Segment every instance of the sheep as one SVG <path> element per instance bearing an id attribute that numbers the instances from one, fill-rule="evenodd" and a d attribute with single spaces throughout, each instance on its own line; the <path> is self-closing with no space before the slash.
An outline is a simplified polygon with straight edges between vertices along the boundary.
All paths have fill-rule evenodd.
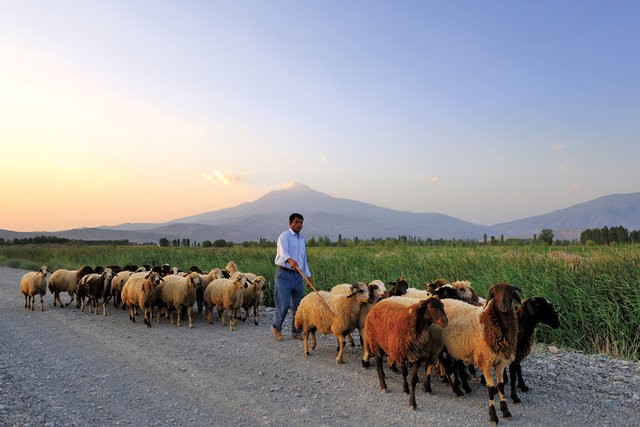
<path id="1" fill-rule="evenodd" d="M 245 317 L 241 319 L 244 323 L 249 317 L 249 312 L 253 307 L 254 324 L 258 326 L 259 308 L 262 303 L 263 294 L 267 284 L 266 279 L 262 276 L 256 276 L 249 273 L 246 273 L 247 278 L 251 281 L 244 293 L 242 307 L 245 312 Z"/>
<path id="2" fill-rule="evenodd" d="M 89 313 L 93 312 L 92 308 L 95 309 L 95 314 L 97 314 L 98 308 L 98 300 L 102 298 L 103 312 L 103 316 L 106 316 L 106 308 L 111 289 L 111 282 L 114 276 L 111 269 L 107 268 L 100 274 L 93 273 L 93 274 L 84 275 L 78 284 L 77 291 L 77 307 L 84 311 L 84 299 L 86 296 L 89 300 Z"/>
<path id="3" fill-rule="evenodd" d="M 230 276 L 232 276 L 239 271 L 239 270 L 235 262 L 233 261 L 229 261 L 226 265 L 224 269 L 224 270 L 228 272 Z"/>
<path id="4" fill-rule="evenodd" d="M 516 378 L 517 376 L 518 388 L 526 393 L 529 389 L 524 382 L 522 375 L 521 362 L 530 354 L 533 349 L 534 343 L 534 332 L 535 328 L 539 323 L 543 323 L 555 329 L 561 325 L 557 314 L 552 304 L 543 297 L 532 297 L 523 301 L 521 306 L 516 310 L 516 314 L 518 322 L 518 335 L 515 359 L 509 364 L 509 370 L 511 391 L 510 396 L 514 403 L 520 403 L 521 401 L 517 394 L 516 387 Z"/>
<path id="5" fill-rule="evenodd" d="M 336 361 L 337 365 L 343 363 L 343 354 L 346 335 L 353 331 L 358 325 L 360 314 L 361 306 L 369 301 L 369 296 L 367 285 L 362 282 L 351 285 L 349 294 L 334 294 L 324 291 L 309 294 L 302 298 L 294 318 L 294 325 L 296 329 L 301 329 L 303 336 L 303 350 L 305 355 L 309 356 L 308 339 L 310 333 L 312 338 L 312 350 L 317 345 L 315 332 L 335 335 L 338 351 Z M 326 303 L 331 310 L 327 309 L 321 299 Z"/>
<path id="6" fill-rule="evenodd" d="M 515 358 L 518 332 L 518 324 L 516 315 L 512 304 L 514 297 L 519 300 L 518 293 L 523 293 L 519 287 L 505 283 L 499 283 L 490 288 L 485 308 L 473 306 L 461 301 L 450 299 L 442 300 L 449 320 L 449 325 L 442 330 L 442 340 L 448 354 L 454 359 L 468 364 L 473 363 L 482 371 L 487 387 L 489 398 L 489 411 L 490 421 L 499 423 L 493 401 L 497 391 L 500 401 L 500 410 L 505 418 L 511 417 L 505 398 L 504 387 L 504 368 L 510 364 Z M 491 371 L 495 368 L 497 387 L 495 386 Z"/>
<path id="7" fill-rule="evenodd" d="M 124 285 L 130 276 L 135 272 L 139 270 L 137 266 L 131 265 L 125 266 L 125 268 L 115 274 L 111 282 L 111 296 L 113 299 L 113 303 L 115 308 L 122 304 L 121 295 L 122 289 Z M 125 308 L 123 303 L 123 309 Z"/>
<path id="8" fill-rule="evenodd" d="M 137 272 L 132 274 L 124 285 L 122 291 L 122 303 L 129 307 L 130 314 L 129 319 L 135 323 L 136 307 L 142 308 L 144 316 L 144 322 L 150 329 L 153 315 L 152 311 L 156 300 L 156 290 L 158 286 L 163 279 L 160 273 L 152 272 Z"/>
<path id="9" fill-rule="evenodd" d="M 244 293 L 248 286 L 245 275 L 241 273 L 237 273 L 233 278 L 216 279 L 211 282 L 204 292 L 203 300 L 206 307 L 207 318 L 210 324 L 213 324 L 212 310 L 215 305 L 222 325 L 226 325 L 224 314 L 225 309 L 228 313 L 230 331 L 232 331 L 237 321 L 238 314 L 243 303 Z"/>
<path id="10" fill-rule="evenodd" d="M 363 336 L 365 321 L 367 315 L 375 303 L 382 299 L 389 297 L 389 293 L 386 289 L 384 282 L 375 278 L 374 280 L 370 282 L 368 286 L 369 298 L 368 303 L 361 306 L 357 329 L 359 334 L 361 346 L 364 348 L 363 341 Z M 332 287 L 330 292 L 336 294 L 346 294 L 350 293 L 351 284 L 340 284 Z M 346 338 L 352 348 L 355 346 L 352 335 L 347 333 Z"/>
<path id="11" fill-rule="evenodd" d="M 183 306 L 186 310 L 188 318 L 188 327 L 192 329 L 193 325 L 192 315 L 193 305 L 196 300 L 196 292 L 197 288 L 201 287 L 202 281 L 198 272 L 195 271 L 184 277 L 177 275 L 170 275 L 164 276 L 163 281 L 158 287 L 156 294 L 159 308 L 157 316 L 157 322 L 160 323 L 161 309 L 167 310 L 168 314 L 169 322 L 173 324 L 171 306 L 177 311 L 177 326 L 181 326 L 181 314 Z"/>
<path id="12" fill-rule="evenodd" d="M 20 282 L 20 290 L 24 297 L 24 307 L 33 311 L 34 311 L 35 301 L 35 296 L 40 294 L 41 311 L 44 311 L 44 297 L 46 294 L 46 277 L 48 272 L 49 272 L 46 266 L 41 266 L 37 272 L 28 272 L 23 275 Z"/>
<path id="13" fill-rule="evenodd" d="M 206 289 L 211 282 L 216 279 L 228 278 L 230 277 L 227 271 L 219 268 L 214 268 L 206 274 L 200 274 L 202 285 L 197 289 L 196 296 L 196 302 L 198 313 L 202 313 L 203 309 L 203 303 L 204 293 Z"/>
<path id="14" fill-rule="evenodd" d="M 392 296 L 400 296 L 406 293 L 406 292 L 408 288 L 408 284 L 406 280 L 402 277 L 396 280 L 397 281 L 387 283 L 387 285 L 390 285 L 391 287 L 389 291 L 389 295 Z"/>
<path id="15" fill-rule="evenodd" d="M 78 283 L 83 276 L 93 273 L 93 267 L 86 265 L 77 270 L 73 270 L 59 269 L 53 272 L 48 282 L 49 291 L 54 295 L 53 305 L 56 306 L 56 302 L 60 302 L 60 307 L 67 307 L 74 301 Z M 63 304 L 60 298 L 60 292 L 67 292 L 71 299 L 67 304 Z"/>
<path id="16" fill-rule="evenodd" d="M 387 355 L 389 360 L 402 367 L 403 383 L 403 391 L 409 394 L 409 409 L 416 409 L 415 392 L 415 386 L 417 382 L 417 370 L 421 361 L 433 362 L 442 349 L 441 341 L 433 339 L 432 328 L 433 323 L 446 329 L 448 321 L 442 302 L 437 298 L 427 298 L 407 307 L 391 298 L 374 305 L 366 318 L 364 331 L 366 352 L 376 357 L 376 367 L 381 391 L 386 392 L 387 388 L 383 366 L 383 356 Z M 410 390 L 407 382 L 407 363 L 411 369 Z"/>

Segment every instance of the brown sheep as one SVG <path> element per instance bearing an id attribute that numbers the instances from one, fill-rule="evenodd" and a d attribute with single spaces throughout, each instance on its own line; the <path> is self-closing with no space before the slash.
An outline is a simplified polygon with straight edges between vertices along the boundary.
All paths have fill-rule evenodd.
<path id="1" fill-rule="evenodd" d="M 417 369 L 424 360 L 433 362 L 442 349 L 442 342 L 433 339 L 432 324 L 445 328 L 449 322 L 442 303 L 438 298 L 428 298 L 408 307 L 398 303 L 391 298 L 381 301 L 372 308 L 365 320 L 364 338 L 366 353 L 374 355 L 376 359 L 376 365 L 381 391 L 386 392 L 387 388 L 383 366 L 383 356 L 387 355 L 390 360 L 402 367 L 403 383 L 403 391 L 410 394 L 409 407 L 414 410 L 416 406 L 415 395 L 415 386 L 417 382 Z M 411 369 L 410 390 L 407 382 L 407 363 Z"/>
<path id="2" fill-rule="evenodd" d="M 136 312 L 136 306 L 143 310 L 144 317 L 144 323 L 151 328 L 151 320 L 153 316 L 152 310 L 156 302 L 156 290 L 158 286 L 163 279 L 160 273 L 153 272 L 148 273 L 144 272 L 132 274 L 123 287 L 122 294 L 122 303 L 129 307 L 130 315 L 129 317 L 132 322 L 135 322 Z"/>

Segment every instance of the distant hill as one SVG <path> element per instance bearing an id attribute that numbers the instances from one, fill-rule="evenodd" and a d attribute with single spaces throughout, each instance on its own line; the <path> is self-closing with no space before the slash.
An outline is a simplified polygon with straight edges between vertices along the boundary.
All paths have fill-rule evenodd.
<path id="1" fill-rule="evenodd" d="M 505 223 L 497 224 L 491 227 L 491 232 L 495 235 L 503 234 L 510 237 L 529 237 L 545 228 L 553 230 L 556 239 L 567 239 L 578 238 L 583 230 L 589 228 L 601 228 L 605 226 L 623 226 L 630 231 L 640 229 L 640 193 L 629 193 L 604 196 L 591 201 L 574 205 L 562 210 L 558 210 L 545 214 Z"/>
<path id="2" fill-rule="evenodd" d="M 515 221 L 488 226 L 468 222 L 439 213 L 414 213 L 390 209 L 352 200 L 333 197 L 296 182 L 286 188 L 272 191 L 254 201 L 228 208 L 176 219 L 165 223 L 131 223 L 93 228 L 84 228 L 52 232 L 35 232 L 23 233 L 0 229 L 0 237 L 7 239 L 52 235 L 74 239 L 91 240 L 114 240 L 127 239 L 132 242 L 156 242 L 163 236 L 171 240 L 187 238 L 198 242 L 221 239 L 235 242 L 256 241 L 262 238 L 273 241 L 288 225 L 288 215 L 296 210 L 305 216 L 304 234 L 307 238 L 325 236 L 335 240 L 341 235 L 345 238 L 395 237 L 403 235 L 437 239 L 482 239 L 483 235 L 528 238 L 546 228 L 552 229 L 556 239 L 577 239 L 584 228 L 597 228 L 621 225 L 630 230 L 640 229 L 640 193 L 613 195 L 603 197 L 546 214 Z"/>

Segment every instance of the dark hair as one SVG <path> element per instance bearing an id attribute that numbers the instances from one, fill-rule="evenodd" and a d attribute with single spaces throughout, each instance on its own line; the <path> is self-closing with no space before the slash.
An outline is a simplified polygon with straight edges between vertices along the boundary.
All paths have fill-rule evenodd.
<path id="1" fill-rule="evenodd" d="M 295 212 L 289 216 L 289 222 L 290 224 L 295 220 L 293 219 L 297 218 L 301 220 L 304 221 L 304 218 L 302 214 Z"/>

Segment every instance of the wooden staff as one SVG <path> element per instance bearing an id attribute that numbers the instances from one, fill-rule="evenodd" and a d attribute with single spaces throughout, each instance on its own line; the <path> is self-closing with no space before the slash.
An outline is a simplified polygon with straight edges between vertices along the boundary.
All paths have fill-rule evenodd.
<path id="1" fill-rule="evenodd" d="M 335 316 L 335 314 L 334 314 L 329 306 L 319 293 L 315 286 L 313 285 L 299 268 L 296 264 L 295 268 L 300 274 L 308 285 L 313 289 L 320 299 L 324 305 L 329 311 L 331 314 Z"/>

